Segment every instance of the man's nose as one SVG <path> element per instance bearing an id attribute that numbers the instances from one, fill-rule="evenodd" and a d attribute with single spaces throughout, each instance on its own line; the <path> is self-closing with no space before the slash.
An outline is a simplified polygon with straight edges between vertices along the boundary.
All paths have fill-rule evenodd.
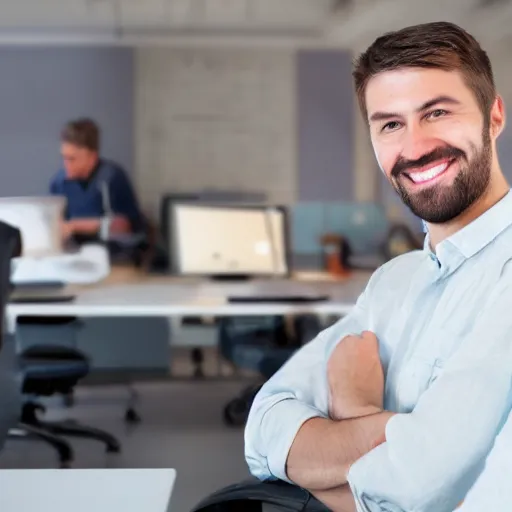
<path id="1" fill-rule="evenodd" d="M 402 157 L 407 160 L 414 161 L 434 150 L 440 144 L 426 130 L 418 126 L 409 126 L 404 135 L 402 153 Z"/>

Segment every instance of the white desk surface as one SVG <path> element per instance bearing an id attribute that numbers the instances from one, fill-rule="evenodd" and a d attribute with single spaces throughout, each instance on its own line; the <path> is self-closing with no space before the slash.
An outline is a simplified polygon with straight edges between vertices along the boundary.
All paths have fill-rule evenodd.
<path id="1" fill-rule="evenodd" d="M 166 512 L 171 511 L 170 500 L 177 473 L 172 469 L 144 469 L 72 470 L 0 470 L 0 511 L 5 512 Z"/>
<path id="2" fill-rule="evenodd" d="M 366 285 L 370 276 L 370 272 L 353 272 L 348 277 L 336 278 L 323 273 L 299 273 L 288 279 L 257 279 L 239 282 L 147 275 L 130 268 L 114 268 L 109 278 L 95 285 L 71 288 L 76 295 L 75 301 L 66 303 L 10 304 L 7 310 L 10 321 L 21 315 L 38 316 L 53 316 L 68 315 L 84 317 L 155 316 L 216 316 L 292 314 L 303 313 L 330 314 L 346 314 L 351 310 L 358 296 Z M 270 303 L 254 303 L 236 304 L 228 303 L 227 297 L 231 295 L 273 295 L 330 295 L 330 300 L 302 304 Z"/>

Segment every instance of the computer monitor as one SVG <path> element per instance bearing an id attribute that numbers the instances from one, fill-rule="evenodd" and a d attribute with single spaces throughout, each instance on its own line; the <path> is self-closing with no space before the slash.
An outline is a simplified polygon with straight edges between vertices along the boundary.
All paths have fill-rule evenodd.
<path id="1" fill-rule="evenodd" d="M 41 257 L 63 253 L 63 243 L 60 232 L 60 226 L 65 206 L 65 199 L 61 197 L 47 196 L 40 197 L 26 197 L 0 198 L 0 220 L 20 230 L 22 239 L 22 257 Z"/>
<path id="2" fill-rule="evenodd" d="M 174 272 L 182 275 L 221 276 L 283 276 L 289 274 L 287 223 L 286 209 L 279 207 L 252 206 L 186 203 L 175 203 L 170 210 L 171 242 L 171 257 Z"/>

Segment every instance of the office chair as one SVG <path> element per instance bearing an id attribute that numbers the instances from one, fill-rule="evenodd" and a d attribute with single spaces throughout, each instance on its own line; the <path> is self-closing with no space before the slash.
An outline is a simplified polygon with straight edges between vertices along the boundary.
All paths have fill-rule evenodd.
<path id="1" fill-rule="evenodd" d="M 15 348 L 15 341 L 13 336 L 7 335 L 4 331 L 4 323 L 1 321 L 0 328 L 0 443 L 2 447 L 6 439 L 33 438 L 47 442 L 60 452 L 64 460 L 69 459 L 70 449 L 65 442 L 54 436 L 35 427 L 19 423 L 20 411 L 22 404 L 22 397 L 18 361 Z M 11 260 L 21 254 L 21 234 L 19 230 L 5 223 L 0 221 L 0 316 L 3 320 L 11 288 L 10 280 L 11 268 Z"/>
<path id="2" fill-rule="evenodd" d="M 258 317 L 228 317 L 220 320 L 219 331 L 219 345 L 221 355 L 237 369 L 243 369 L 257 372 L 260 377 L 255 383 L 245 388 L 242 392 L 227 403 L 223 411 L 224 422 L 230 426 L 244 426 L 254 399 L 264 382 L 274 375 L 299 347 L 313 339 L 321 331 L 320 320 L 314 315 L 301 315 L 292 319 L 292 326 L 291 330 L 286 324 L 286 318 L 282 316 Z"/>
<path id="3" fill-rule="evenodd" d="M 328 508 L 314 497 L 309 491 L 282 481 L 275 481 L 261 482 L 257 480 L 249 479 L 219 490 L 200 502 L 191 512 L 301 512 L 329 512 Z"/>
<path id="4" fill-rule="evenodd" d="M 61 467 L 68 467 L 73 459 L 73 451 L 71 445 L 60 436 L 72 436 L 99 440 L 105 444 L 108 452 L 120 452 L 120 444 L 113 436 L 100 430 L 70 422 L 48 422 L 39 420 L 36 413 L 44 408 L 37 402 L 37 398 L 60 393 L 67 397 L 71 396 L 76 383 L 89 372 L 89 363 L 86 356 L 76 349 L 48 344 L 42 344 L 28 348 L 17 355 L 17 365 L 21 373 L 21 392 L 27 397 L 18 414 L 19 421 L 17 426 L 9 431 L 8 438 L 13 439 L 33 438 L 47 442 L 57 450 Z M 10 263 L 12 258 L 22 254 L 22 243 L 20 231 L 0 221 L 0 310 L 4 310 L 11 289 L 10 276 Z M 18 324 L 28 323 L 42 330 L 49 324 L 71 324 L 77 320 L 73 318 L 42 318 L 19 317 Z"/>
<path id="5" fill-rule="evenodd" d="M 26 399 L 23 405 L 20 420 L 22 428 L 31 434 L 35 432 L 37 436 L 42 437 L 57 450 L 61 467 L 69 467 L 73 459 L 73 451 L 71 447 L 63 438 L 68 436 L 96 440 L 105 444 L 107 453 L 118 453 L 121 449 L 119 441 L 109 433 L 95 428 L 79 424 L 73 421 L 64 421 L 52 422 L 39 419 L 37 412 L 44 412 L 46 408 L 39 402 L 39 398 L 57 395 L 70 397 L 79 381 L 89 373 L 90 365 L 87 356 L 77 349 L 58 345 L 54 345 L 45 343 L 32 346 L 22 351 L 18 356 L 19 365 L 23 376 L 22 383 L 22 391 Z M 35 326 L 43 332 L 45 328 L 55 326 L 68 326 L 74 330 L 77 320 L 73 317 L 62 317 L 34 318 L 27 316 L 18 318 L 17 325 L 27 324 L 33 327 Z"/>
<path id="6" fill-rule="evenodd" d="M 4 223 L 0 221 L 0 341 L 0 450 L 7 439 L 10 428 L 17 423 L 22 400 L 16 358 L 14 337 L 4 332 L 4 322 L 5 312 L 10 290 L 11 259 L 20 253 L 20 231 Z"/>

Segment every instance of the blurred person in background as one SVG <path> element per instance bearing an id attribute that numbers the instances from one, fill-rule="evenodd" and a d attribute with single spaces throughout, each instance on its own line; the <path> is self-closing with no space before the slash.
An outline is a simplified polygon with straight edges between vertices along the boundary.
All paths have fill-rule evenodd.
<path id="1" fill-rule="evenodd" d="M 374 273 L 352 312 L 298 351 L 261 389 L 252 406 L 245 432 L 246 459 L 252 474 L 262 480 L 282 480 L 305 489 L 334 511 L 450 512 L 461 505 L 469 509 L 476 493 L 467 494 L 482 473 L 486 459 L 510 411 L 512 391 L 512 194 L 501 169 L 497 152 L 497 140 L 505 125 L 505 107 L 497 92 L 489 57 L 472 36 L 455 24 L 439 22 L 414 26 L 379 37 L 356 61 L 353 75 L 358 99 L 380 168 L 410 210 L 426 222 L 427 228 L 424 250 L 409 252 L 385 264 Z M 491 504 L 495 496 L 488 496 L 487 506 L 479 510 L 505 510 L 512 504 Z"/>
<path id="2" fill-rule="evenodd" d="M 63 239 L 73 238 L 77 242 L 100 238 L 106 239 L 112 236 L 126 235 L 141 232 L 144 228 L 144 221 L 134 192 L 128 176 L 121 166 L 100 156 L 100 129 L 92 119 L 83 118 L 67 122 L 61 133 L 61 151 L 63 166 L 52 179 L 49 192 L 53 195 L 65 196 L 67 203 L 62 230 Z"/>

